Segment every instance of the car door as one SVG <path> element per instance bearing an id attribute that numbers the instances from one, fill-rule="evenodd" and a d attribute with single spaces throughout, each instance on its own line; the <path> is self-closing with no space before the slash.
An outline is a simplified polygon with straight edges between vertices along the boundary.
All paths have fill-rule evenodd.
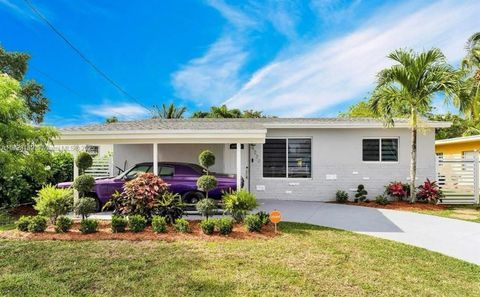
<path id="1" fill-rule="evenodd" d="M 161 165 L 158 170 L 159 170 L 159 175 L 169 186 L 169 191 L 173 193 L 177 193 L 178 189 L 178 185 L 176 181 L 175 172 L 175 167 L 170 165 Z"/>

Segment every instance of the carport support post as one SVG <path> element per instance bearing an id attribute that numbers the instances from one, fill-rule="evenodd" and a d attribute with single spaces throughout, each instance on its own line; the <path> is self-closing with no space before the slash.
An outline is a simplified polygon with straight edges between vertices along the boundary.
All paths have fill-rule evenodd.
<path id="1" fill-rule="evenodd" d="M 236 145 L 236 186 L 237 190 L 240 190 L 241 188 L 241 149 L 241 145 L 242 144 L 238 143 Z"/>
<path id="2" fill-rule="evenodd" d="M 156 175 L 158 175 L 158 143 L 153 143 L 153 173 Z"/>

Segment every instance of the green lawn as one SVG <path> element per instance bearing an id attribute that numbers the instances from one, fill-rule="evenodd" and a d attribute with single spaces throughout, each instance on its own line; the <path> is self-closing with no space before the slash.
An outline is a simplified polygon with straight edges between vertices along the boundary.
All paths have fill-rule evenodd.
<path id="1" fill-rule="evenodd" d="M 433 215 L 450 218 L 463 220 L 480 223 L 480 207 L 476 205 L 466 205 L 454 206 L 452 205 L 443 210 L 412 210 L 412 211 L 425 214 Z"/>
<path id="2" fill-rule="evenodd" d="M 126 295 L 147 296 L 279 296 L 317 296 L 321 295 L 340 296 L 346 295 L 355 296 L 480 296 L 480 267 L 422 249 L 354 233 L 300 224 L 282 223 L 283 235 L 271 240 L 189 241 L 166 242 L 160 241 L 87 241 L 77 242 L 55 241 L 24 241 L 0 240 L 0 296 L 6 296 Z"/>

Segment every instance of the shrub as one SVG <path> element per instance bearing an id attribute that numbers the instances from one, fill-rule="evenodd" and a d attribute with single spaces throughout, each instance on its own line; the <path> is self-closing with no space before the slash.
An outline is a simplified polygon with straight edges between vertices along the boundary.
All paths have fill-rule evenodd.
<path id="1" fill-rule="evenodd" d="M 208 198 L 208 192 L 216 188 L 218 183 L 216 178 L 215 176 L 207 175 L 203 175 L 199 177 L 197 181 L 197 185 L 198 189 L 205 192 L 206 194 L 206 198 Z"/>
<path id="2" fill-rule="evenodd" d="M 108 204 L 115 206 L 115 212 L 120 214 L 129 216 L 135 214 L 141 215 L 149 220 L 153 214 L 160 214 L 155 212 L 157 206 L 162 203 L 164 195 L 168 189 L 168 185 L 159 177 L 151 173 L 144 173 L 139 175 L 134 179 L 125 183 L 123 188 L 123 192 L 118 196 L 113 195 Z"/>
<path id="3" fill-rule="evenodd" d="M 155 207 L 153 211 L 154 214 L 165 217 L 167 223 L 172 224 L 178 219 L 183 216 L 183 207 L 182 209 L 183 204 L 181 198 L 177 193 L 166 192 L 156 198 L 155 203 Z"/>
<path id="4" fill-rule="evenodd" d="M 138 215 L 132 215 L 128 217 L 128 226 L 131 231 L 137 233 L 142 231 L 146 228 L 147 224 L 147 222 L 146 218 L 142 216 L 137 214 Z"/>
<path id="5" fill-rule="evenodd" d="M 55 185 L 59 183 L 73 180 L 73 168 L 74 160 L 73 155 L 69 152 L 65 151 L 56 152 L 52 153 L 52 157 L 49 163 L 50 169 L 50 175 L 47 179 L 47 183 Z"/>
<path id="6" fill-rule="evenodd" d="M 199 164 L 207 169 L 207 173 L 208 172 L 208 168 L 214 165 L 215 163 L 215 155 L 209 150 L 203 150 L 199 155 Z"/>
<path id="7" fill-rule="evenodd" d="M 339 203 L 344 203 L 348 201 L 348 193 L 345 191 L 341 190 L 337 190 L 336 195 L 336 201 Z"/>
<path id="8" fill-rule="evenodd" d="M 6 210 L 2 209 L 0 209 L 0 226 L 4 225 L 8 225 L 9 224 L 14 223 L 14 220 Z"/>
<path id="9" fill-rule="evenodd" d="M 28 227 L 28 231 L 38 233 L 43 232 L 46 230 L 47 226 L 47 220 L 45 217 L 37 215 L 37 216 L 32 217 L 29 223 Z"/>
<path id="10" fill-rule="evenodd" d="M 267 225 L 270 222 L 269 215 L 267 212 L 261 211 L 256 214 L 260 219 L 263 225 Z"/>
<path id="11" fill-rule="evenodd" d="M 246 216 L 244 222 L 248 231 L 251 232 L 257 232 L 261 231 L 262 225 L 263 225 L 261 220 L 259 216 L 255 214 L 250 214 Z"/>
<path id="12" fill-rule="evenodd" d="M 234 224 L 234 220 L 231 218 L 227 217 L 223 217 L 223 218 L 218 219 L 215 221 L 215 225 L 217 229 L 221 235 L 227 235 L 231 233 L 233 229 Z"/>
<path id="13" fill-rule="evenodd" d="M 77 157 L 75 161 L 80 173 L 83 174 L 85 170 L 92 166 L 93 162 L 93 157 L 92 159 L 91 155 L 86 152 L 80 152 Z"/>
<path id="14" fill-rule="evenodd" d="M 358 201 L 362 202 L 366 200 L 367 196 L 366 196 L 368 193 L 365 189 L 364 185 L 360 184 L 361 185 L 358 185 L 355 196 L 355 199 L 358 203 Z"/>
<path id="15" fill-rule="evenodd" d="M 92 176 L 83 174 L 77 177 L 74 181 L 72 185 L 74 189 L 76 189 L 79 193 L 80 197 L 84 197 L 90 192 L 91 192 L 95 184 L 95 180 Z"/>
<path id="16" fill-rule="evenodd" d="M 31 221 L 32 217 L 28 216 L 22 216 L 17 220 L 16 225 L 17 229 L 24 232 L 28 231 L 28 228 Z"/>
<path id="17" fill-rule="evenodd" d="M 165 217 L 155 215 L 152 219 L 152 228 L 155 233 L 163 233 L 167 232 L 167 221 Z"/>
<path id="18" fill-rule="evenodd" d="M 437 203 L 437 200 L 441 202 L 444 195 L 442 191 L 439 188 L 436 182 L 434 181 L 430 181 L 428 178 L 424 183 L 424 184 L 419 186 L 418 189 L 417 198 L 421 201 L 425 201 L 433 203 Z"/>
<path id="19" fill-rule="evenodd" d="M 88 234 L 97 232 L 98 230 L 98 220 L 92 219 L 83 219 L 80 224 L 80 226 L 79 231 L 84 234 Z"/>
<path id="20" fill-rule="evenodd" d="M 209 216 L 213 215 L 216 208 L 217 207 L 215 202 L 214 200 L 209 198 L 204 198 L 206 199 L 201 199 L 201 200 L 197 202 L 196 207 L 197 211 L 203 216 L 208 219 Z"/>
<path id="21" fill-rule="evenodd" d="M 70 189 L 61 189 L 54 187 L 56 186 L 48 185 L 41 189 L 38 193 L 37 197 L 35 198 L 36 204 L 34 207 L 40 215 L 44 216 L 49 217 L 52 224 L 55 224 L 57 219 L 60 215 L 64 215 L 71 211 L 73 203 L 73 191 Z"/>
<path id="22" fill-rule="evenodd" d="M 225 210 L 238 222 L 242 221 L 246 214 L 250 211 L 256 208 L 258 204 L 257 203 L 255 196 L 246 190 L 244 189 L 238 190 L 240 191 L 226 193 L 223 197 Z"/>
<path id="23" fill-rule="evenodd" d="M 376 203 L 381 205 L 385 205 L 389 204 L 389 200 L 383 195 L 379 195 L 375 197 L 375 201 Z"/>
<path id="24" fill-rule="evenodd" d="M 125 231 L 127 224 L 128 223 L 126 218 L 122 216 L 117 215 L 113 215 L 111 221 L 111 229 L 113 233 L 118 233 L 125 232 Z"/>
<path id="25" fill-rule="evenodd" d="M 177 219 L 173 225 L 176 231 L 183 233 L 185 233 L 190 232 L 190 228 L 189 223 L 186 219 L 180 218 L 182 219 Z"/>
<path id="26" fill-rule="evenodd" d="M 97 201 L 95 198 L 87 197 L 82 197 L 75 201 L 74 208 L 74 213 L 77 215 L 81 215 L 82 219 L 86 219 L 89 215 L 97 210 Z"/>
<path id="27" fill-rule="evenodd" d="M 209 235 L 213 234 L 215 227 L 215 220 L 206 218 L 208 219 L 205 219 L 200 222 L 200 226 L 202 230 L 203 233 Z"/>
<path id="28" fill-rule="evenodd" d="M 68 232 L 71 228 L 73 224 L 73 220 L 68 217 L 64 216 L 59 216 L 56 221 L 55 226 L 55 232 L 59 233 L 63 233 Z"/>
<path id="29" fill-rule="evenodd" d="M 394 181 L 388 184 L 385 188 L 386 188 L 385 193 L 396 200 L 401 200 L 409 196 L 410 191 L 410 187 L 408 184 Z"/>

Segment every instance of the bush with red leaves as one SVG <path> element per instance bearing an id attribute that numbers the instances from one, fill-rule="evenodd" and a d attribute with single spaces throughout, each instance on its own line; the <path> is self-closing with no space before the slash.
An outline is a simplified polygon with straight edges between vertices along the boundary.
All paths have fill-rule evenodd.
<path id="1" fill-rule="evenodd" d="M 424 183 L 424 184 L 419 186 L 418 188 L 417 199 L 420 201 L 424 201 L 428 202 L 435 203 L 439 200 L 441 202 L 443 197 L 444 197 L 443 193 L 439 188 L 436 182 L 437 181 L 430 181 L 428 178 Z"/>
<path id="2" fill-rule="evenodd" d="M 157 205 L 157 198 L 163 195 L 168 189 L 168 184 L 164 182 L 161 178 L 151 173 L 145 173 L 124 184 L 122 193 L 114 194 L 110 201 L 110 205 L 113 205 L 115 209 L 115 213 L 126 215 L 138 214 L 143 216 L 148 219 L 150 219 L 154 210 Z"/>
<path id="3" fill-rule="evenodd" d="M 394 181 L 396 182 L 392 182 L 386 186 L 386 194 L 395 199 L 396 200 L 401 200 L 409 196 L 410 192 L 410 186 L 407 184 Z"/>

